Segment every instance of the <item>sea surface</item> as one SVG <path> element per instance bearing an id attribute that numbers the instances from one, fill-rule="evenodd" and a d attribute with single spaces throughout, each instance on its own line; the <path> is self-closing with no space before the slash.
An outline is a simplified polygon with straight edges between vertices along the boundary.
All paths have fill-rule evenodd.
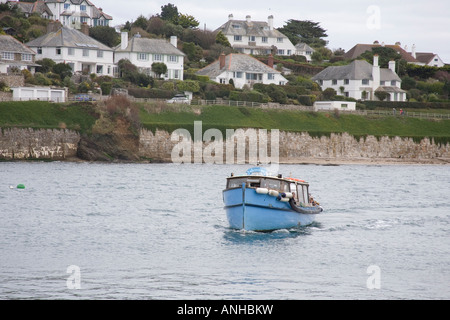
<path id="1" fill-rule="evenodd" d="M 310 181 L 312 195 L 325 208 L 312 226 L 264 233 L 230 230 L 223 207 L 222 194 L 226 177 L 233 173 L 245 173 L 247 165 L 106 164 L 50 162 L 2 162 L 0 166 L 0 299 L 281 299 L 450 299 L 450 166 L 418 165 L 352 165 L 330 166 L 308 165 L 280 165 L 280 173 Z M 24 184 L 26 189 L 16 189 L 17 184 Z"/>

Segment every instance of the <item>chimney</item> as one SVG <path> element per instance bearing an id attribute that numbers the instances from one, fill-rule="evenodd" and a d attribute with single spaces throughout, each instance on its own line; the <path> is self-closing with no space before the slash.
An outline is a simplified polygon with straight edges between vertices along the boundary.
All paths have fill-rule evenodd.
<path id="1" fill-rule="evenodd" d="M 392 61 L 389 61 L 389 69 L 393 71 L 395 73 L 396 73 L 395 68 L 396 64 L 394 60 L 390 60 Z"/>
<path id="2" fill-rule="evenodd" d="M 233 14 L 229 14 L 228 18 L 229 20 L 233 20 Z"/>
<path id="3" fill-rule="evenodd" d="M 268 58 L 268 66 L 272 68 L 273 68 L 274 63 L 274 59 L 272 54 L 270 54 Z"/>
<path id="4" fill-rule="evenodd" d="M 124 50 L 128 47 L 128 32 L 121 32 L 121 49 Z"/>
<path id="5" fill-rule="evenodd" d="M 177 47 L 177 36 L 171 36 L 170 39 L 170 43 L 175 47 Z"/>
<path id="6" fill-rule="evenodd" d="M 55 21 L 50 21 L 47 26 L 47 33 L 49 33 L 54 32 L 58 30 L 62 27 L 61 23 L 57 20 Z"/>
<path id="7" fill-rule="evenodd" d="M 251 16 L 249 15 L 247 15 L 246 18 L 247 23 L 251 23 Z"/>
<path id="8" fill-rule="evenodd" d="M 269 15 L 271 16 L 268 16 L 268 22 L 269 30 L 273 30 L 273 15 Z"/>
<path id="9" fill-rule="evenodd" d="M 380 85 L 380 68 L 378 62 L 379 57 L 378 56 L 376 53 L 373 58 L 372 78 L 373 82 L 372 83 L 372 91 L 375 92 L 375 91 Z"/>
<path id="10" fill-rule="evenodd" d="M 219 64 L 220 70 L 224 68 L 225 66 L 225 55 L 226 54 L 222 53 L 219 58 Z"/>
<path id="11" fill-rule="evenodd" d="M 84 34 L 88 36 L 89 36 L 89 26 L 85 23 L 87 22 L 83 22 L 81 25 L 80 31 Z"/>
<path id="12" fill-rule="evenodd" d="M 414 43 L 412 46 L 412 47 L 411 51 L 412 50 L 411 54 L 414 59 L 416 59 L 416 47 Z"/>

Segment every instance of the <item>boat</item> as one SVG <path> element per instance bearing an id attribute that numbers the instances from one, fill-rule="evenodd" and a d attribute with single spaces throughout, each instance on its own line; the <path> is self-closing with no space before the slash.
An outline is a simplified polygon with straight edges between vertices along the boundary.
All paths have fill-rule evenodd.
<path id="1" fill-rule="evenodd" d="M 303 180 L 289 177 L 283 177 L 279 174 L 275 176 L 270 176 L 265 168 L 261 167 L 254 167 L 247 170 L 245 175 L 236 175 L 232 174 L 227 178 L 226 187 L 223 191 L 223 196 L 224 206 L 229 224 L 231 229 L 239 229 L 249 231 L 271 231 L 279 229 L 289 229 L 297 227 L 311 225 L 315 220 L 316 215 L 322 212 L 323 208 L 311 196 L 309 192 L 309 183 Z"/>

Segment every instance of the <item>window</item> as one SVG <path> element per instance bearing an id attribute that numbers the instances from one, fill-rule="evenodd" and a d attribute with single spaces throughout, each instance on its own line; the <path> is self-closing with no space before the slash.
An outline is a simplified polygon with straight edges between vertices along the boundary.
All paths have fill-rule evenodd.
<path id="1" fill-rule="evenodd" d="M 242 36 L 240 35 L 234 35 L 234 41 L 242 41 Z"/>
<path id="2" fill-rule="evenodd" d="M 283 37 L 277 37 L 277 43 L 283 43 Z"/>
<path id="3" fill-rule="evenodd" d="M 97 57 L 99 58 L 103 58 L 103 51 L 101 50 L 97 50 Z"/>
<path id="4" fill-rule="evenodd" d="M 363 79 L 362 81 L 362 85 L 368 85 L 369 83 L 369 79 Z"/>
<path id="5" fill-rule="evenodd" d="M 86 5 L 80 5 L 80 11 L 85 12 L 86 10 Z"/>
<path id="6" fill-rule="evenodd" d="M 287 50 L 287 55 L 292 55 L 291 50 Z"/>
<path id="7" fill-rule="evenodd" d="M 346 109 L 348 108 L 348 104 L 341 104 L 341 108 Z"/>
<path id="8" fill-rule="evenodd" d="M 391 81 L 391 86 L 396 86 L 396 81 L 394 80 Z"/>
<path id="9" fill-rule="evenodd" d="M 251 80 L 255 81 L 256 80 L 260 80 L 261 82 L 262 78 L 262 74 L 254 73 L 246 73 L 246 78 L 247 80 Z"/>
<path id="10" fill-rule="evenodd" d="M 83 49 L 83 56 L 85 57 L 89 57 L 89 49 Z"/>
<path id="11" fill-rule="evenodd" d="M 75 68 L 75 64 L 73 63 L 69 63 L 71 62 L 67 63 L 70 67 L 71 67 L 72 71 L 73 72 Z"/>
<path id="12" fill-rule="evenodd" d="M 233 77 L 236 78 L 242 78 L 243 76 L 243 72 L 234 72 Z"/>
<path id="13" fill-rule="evenodd" d="M 241 26 L 237 24 L 233 24 L 232 27 L 234 29 L 241 29 Z"/>
<path id="14" fill-rule="evenodd" d="M 277 52 L 278 55 L 284 55 L 285 51 L 284 49 L 278 49 Z"/>
<path id="15" fill-rule="evenodd" d="M 153 60 L 156 61 L 163 61 L 163 55 L 159 54 L 154 54 L 153 56 Z"/>
<path id="16" fill-rule="evenodd" d="M 61 55 L 62 51 L 61 52 L 61 47 L 56 47 L 56 55 Z"/>
<path id="17" fill-rule="evenodd" d="M 37 50 L 37 54 L 42 54 L 42 47 L 38 47 Z"/>
<path id="18" fill-rule="evenodd" d="M 66 3 L 64 5 L 64 10 L 69 10 L 70 8 L 70 4 Z"/>
<path id="19" fill-rule="evenodd" d="M 2 59 L 7 60 L 14 60 L 14 53 L 12 52 L 2 52 Z"/>
<path id="20" fill-rule="evenodd" d="M 249 36 L 249 41 L 251 42 L 255 42 L 256 41 L 256 37 L 254 36 Z"/>
<path id="21" fill-rule="evenodd" d="M 148 59 L 148 54 L 146 53 L 138 53 L 137 55 L 137 59 L 140 61 L 147 61 Z"/>
<path id="22" fill-rule="evenodd" d="M 168 57 L 168 61 L 171 62 L 175 63 L 178 62 L 178 56 L 173 55 L 169 55 Z"/>
<path id="23" fill-rule="evenodd" d="M 348 85 L 349 83 L 349 79 L 344 79 L 344 85 Z"/>
<path id="24" fill-rule="evenodd" d="M 275 78 L 275 74 L 273 73 L 268 73 L 268 80 L 274 80 Z"/>
<path id="25" fill-rule="evenodd" d="M 75 49 L 73 48 L 68 48 L 68 55 L 74 55 L 75 53 Z"/>
<path id="26" fill-rule="evenodd" d="M 380 85 L 383 86 L 385 86 L 385 81 L 380 81 Z"/>
<path id="27" fill-rule="evenodd" d="M 224 78 L 220 78 L 219 80 L 220 84 L 226 84 L 226 79 Z"/>
<path id="28" fill-rule="evenodd" d="M 30 54 L 22 54 L 22 61 L 32 61 L 32 55 Z"/>
<path id="29" fill-rule="evenodd" d="M 267 43 L 268 41 L 268 37 L 262 37 L 262 43 Z"/>
<path id="30" fill-rule="evenodd" d="M 174 79 L 179 79 L 180 78 L 180 74 L 179 70 L 174 70 Z"/>
<path id="31" fill-rule="evenodd" d="M 335 79 L 332 80 L 332 85 L 337 85 L 337 80 Z"/>
<path id="32" fill-rule="evenodd" d="M 99 74 L 103 74 L 103 65 L 97 65 L 96 69 L 96 73 Z"/>

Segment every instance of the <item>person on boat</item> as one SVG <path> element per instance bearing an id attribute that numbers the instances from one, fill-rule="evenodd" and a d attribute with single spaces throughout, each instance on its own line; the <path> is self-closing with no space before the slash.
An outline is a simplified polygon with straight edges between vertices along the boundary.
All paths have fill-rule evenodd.
<path id="1" fill-rule="evenodd" d="M 320 204 L 316 201 L 314 199 L 310 193 L 309 196 L 309 201 L 312 205 L 313 206 L 319 205 Z"/>

